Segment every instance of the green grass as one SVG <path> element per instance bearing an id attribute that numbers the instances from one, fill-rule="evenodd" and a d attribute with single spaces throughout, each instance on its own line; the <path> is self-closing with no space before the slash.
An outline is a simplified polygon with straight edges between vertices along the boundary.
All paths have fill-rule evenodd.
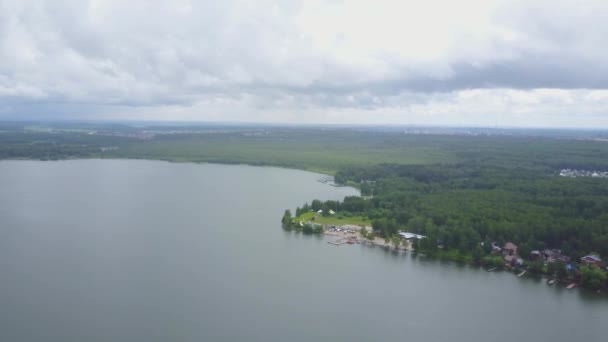
<path id="1" fill-rule="evenodd" d="M 341 225 L 348 224 L 370 226 L 371 222 L 367 217 L 361 216 L 355 216 L 349 217 L 343 216 L 339 213 L 329 216 L 317 216 L 315 212 L 309 212 L 293 219 L 297 222 L 300 221 L 305 222 L 310 221 L 314 218 L 313 222 L 321 224 L 336 225 Z"/>

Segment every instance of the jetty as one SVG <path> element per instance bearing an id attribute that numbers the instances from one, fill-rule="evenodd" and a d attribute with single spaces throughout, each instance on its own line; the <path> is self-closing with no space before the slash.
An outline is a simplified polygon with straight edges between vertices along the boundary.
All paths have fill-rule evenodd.
<path id="1" fill-rule="evenodd" d="M 333 241 L 328 241 L 328 244 L 330 244 L 334 245 L 339 246 L 346 243 L 347 238 L 343 238 Z"/>
<path id="2" fill-rule="evenodd" d="M 352 237 L 347 237 L 341 238 L 337 240 L 333 241 L 328 241 L 328 243 L 334 245 L 339 246 L 345 244 L 353 244 L 357 242 L 357 241 L 356 237 L 354 237 L 350 236 Z"/>

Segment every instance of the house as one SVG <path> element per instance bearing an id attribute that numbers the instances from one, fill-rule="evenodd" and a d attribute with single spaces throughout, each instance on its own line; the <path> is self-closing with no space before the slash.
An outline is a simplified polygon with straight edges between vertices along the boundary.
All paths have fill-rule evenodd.
<path id="1" fill-rule="evenodd" d="M 533 250 L 530 254 L 530 259 L 535 260 L 536 260 L 540 259 L 541 255 L 541 252 L 537 250 Z"/>
<path id="2" fill-rule="evenodd" d="M 511 255 L 507 255 L 504 257 L 504 261 L 512 266 L 522 266 L 524 263 L 523 259 L 518 256 L 515 254 Z"/>
<path id="3" fill-rule="evenodd" d="M 601 263 L 602 261 L 600 257 L 596 255 L 591 254 L 581 258 L 581 264 L 588 265 L 593 264 L 599 267 L 601 267 Z"/>
<path id="4" fill-rule="evenodd" d="M 547 262 L 551 263 L 557 261 L 561 261 L 566 263 L 570 262 L 570 257 L 561 254 L 561 250 L 559 249 L 546 249 L 542 251 L 542 253 L 543 259 Z"/>
<path id="5" fill-rule="evenodd" d="M 554 262 L 559 259 L 559 257 L 561 254 L 561 250 L 557 249 L 544 249 L 542 253 L 544 260 L 548 262 Z"/>
<path id="6" fill-rule="evenodd" d="M 517 253 L 518 246 L 512 243 L 513 242 L 508 242 L 504 245 L 503 249 L 504 253 L 510 255 L 516 255 Z"/>

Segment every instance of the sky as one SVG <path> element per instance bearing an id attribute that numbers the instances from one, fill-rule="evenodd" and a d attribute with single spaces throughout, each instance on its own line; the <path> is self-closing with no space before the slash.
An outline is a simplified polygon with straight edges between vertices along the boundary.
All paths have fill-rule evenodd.
<path id="1" fill-rule="evenodd" d="M 462 0 L 457 1 L 359 0 L 206 1 L 104 0 L 0 0 L 0 120 L 129 120 L 329 124 L 432 125 L 507 127 L 555 127 L 608 128 L 608 1 Z"/>

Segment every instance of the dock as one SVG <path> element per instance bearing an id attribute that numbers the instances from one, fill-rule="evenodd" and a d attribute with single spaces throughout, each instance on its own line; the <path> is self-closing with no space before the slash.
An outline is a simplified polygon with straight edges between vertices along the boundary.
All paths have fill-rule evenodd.
<path id="1" fill-rule="evenodd" d="M 527 271 L 525 270 L 523 271 L 516 276 L 520 277 L 526 274 Z"/>
<path id="2" fill-rule="evenodd" d="M 345 244 L 353 244 L 358 241 L 357 240 L 355 237 L 346 237 L 333 241 L 328 241 L 328 243 L 333 245 L 338 246 Z"/>

